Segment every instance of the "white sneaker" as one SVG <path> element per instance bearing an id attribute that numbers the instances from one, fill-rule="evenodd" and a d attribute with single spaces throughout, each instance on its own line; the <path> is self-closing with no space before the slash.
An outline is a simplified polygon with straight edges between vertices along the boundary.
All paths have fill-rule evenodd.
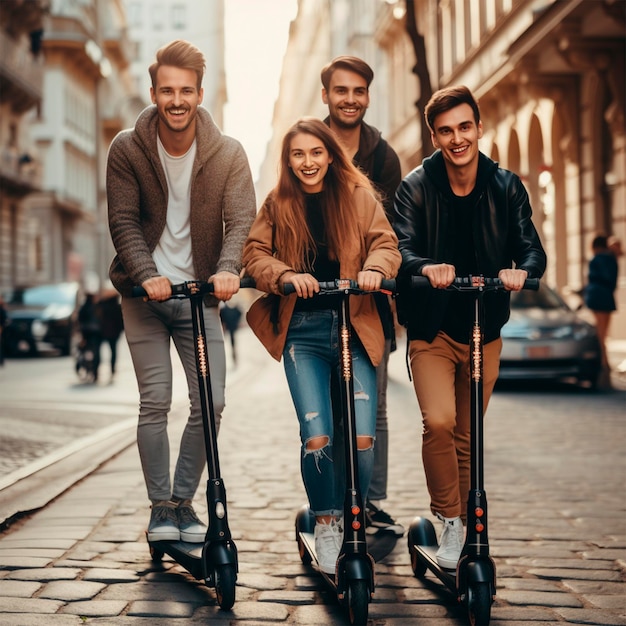
<path id="1" fill-rule="evenodd" d="M 438 564 L 444 569 L 455 570 L 462 551 L 464 540 L 464 529 L 462 521 L 460 517 L 450 518 L 446 518 L 437 512 L 437 516 L 444 524 L 436 556 Z"/>
<path id="2" fill-rule="evenodd" d="M 207 526 L 199 519 L 194 510 L 192 505 L 192 501 L 189 499 L 181 501 L 176 509 L 176 513 L 180 532 L 180 539 L 185 542 L 198 543 L 204 543 L 207 531 Z"/>
<path id="3" fill-rule="evenodd" d="M 317 522 L 314 529 L 315 549 L 319 566 L 322 571 L 328 574 L 334 574 L 337 560 L 343 539 L 341 526 L 335 519 L 329 523 Z"/>

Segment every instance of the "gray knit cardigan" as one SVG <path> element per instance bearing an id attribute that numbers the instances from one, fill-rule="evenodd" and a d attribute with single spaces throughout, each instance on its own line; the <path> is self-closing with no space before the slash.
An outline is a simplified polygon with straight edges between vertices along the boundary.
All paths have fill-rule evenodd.
<path id="1" fill-rule="evenodd" d="M 109 227 L 116 254 L 111 264 L 109 275 L 114 286 L 123 295 L 129 295 L 133 286 L 159 274 L 151 254 L 165 229 L 168 196 L 167 183 L 157 150 L 157 111 L 155 106 L 149 106 L 139 115 L 134 128 L 121 131 L 114 139 L 109 149 L 106 180 Z M 205 280 L 218 271 L 240 272 L 242 249 L 256 213 L 255 191 L 249 165 L 244 149 L 238 141 L 222 134 L 206 109 L 198 107 L 196 128 L 197 150 L 192 172 L 190 224 L 193 262 L 197 280 Z"/>

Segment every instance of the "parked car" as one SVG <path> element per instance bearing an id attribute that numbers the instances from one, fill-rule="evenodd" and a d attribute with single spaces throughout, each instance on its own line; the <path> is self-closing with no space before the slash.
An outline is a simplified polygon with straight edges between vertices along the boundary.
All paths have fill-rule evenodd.
<path id="1" fill-rule="evenodd" d="M 567 304 L 555 290 L 542 283 L 538 291 L 523 290 L 511 294 L 511 317 L 502 330 L 503 343 L 501 357 L 499 380 L 573 379 L 586 386 L 595 388 L 601 369 L 600 348 L 595 327 L 584 320 L 574 311 Z"/>
<path id="2" fill-rule="evenodd" d="M 68 356 L 71 352 L 76 330 L 76 319 L 79 306 L 80 291 L 79 284 L 75 282 L 59 283 L 14 289 L 5 299 L 8 316 L 8 323 L 3 334 L 3 344 L 7 354 L 12 356 L 25 355 L 37 355 L 41 353 L 54 351 Z"/>

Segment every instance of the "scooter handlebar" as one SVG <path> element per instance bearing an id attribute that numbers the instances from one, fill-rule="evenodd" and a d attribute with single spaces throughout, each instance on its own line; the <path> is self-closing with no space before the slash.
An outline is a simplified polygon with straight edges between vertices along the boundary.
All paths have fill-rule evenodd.
<path id="1" fill-rule="evenodd" d="M 356 280 L 348 279 L 338 279 L 331 281 L 319 281 L 320 290 L 319 294 L 348 293 L 356 295 L 362 295 L 376 293 L 375 291 L 368 291 L 360 289 Z M 393 296 L 396 292 L 396 279 L 383 279 L 379 292 L 386 293 Z M 293 284 L 288 282 L 283 284 L 283 291 L 284 295 L 289 295 L 295 293 L 295 288 Z"/>
<path id="2" fill-rule="evenodd" d="M 214 284 L 209 282 L 196 280 L 197 281 L 188 281 L 171 285 L 172 294 L 169 299 L 180 298 L 186 298 L 200 294 L 202 295 L 214 293 Z M 240 279 L 240 288 L 255 288 L 255 282 L 251 277 L 246 276 Z M 131 293 L 132 297 L 146 297 L 147 293 L 143 287 L 139 286 L 134 286 Z"/>
<path id="3" fill-rule="evenodd" d="M 447 290 L 456 290 L 469 291 L 482 289 L 489 290 L 503 290 L 504 286 L 500 278 L 491 278 L 480 276 L 469 276 L 467 277 L 456 277 L 449 287 L 448 285 Z M 417 289 L 421 288 L 432 287 L 427 276 L 411 276 L 410 283 L 411 288 Z M 534 290 L 538 290 L 540 285 L 540 280 L 536 278 L 527 278 L 522 289 Z"/>

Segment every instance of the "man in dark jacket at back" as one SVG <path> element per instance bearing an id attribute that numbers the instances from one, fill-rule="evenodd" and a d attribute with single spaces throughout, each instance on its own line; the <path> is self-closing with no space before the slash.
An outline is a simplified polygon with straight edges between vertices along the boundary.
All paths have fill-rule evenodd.
<path id="1" fill-rule="evenodd" d="M 396 153 L 382 137 L 379 130 L 363 122 L 370 101 L 369 88 L 374 76 L 373 70 L 365 61 L 353 56 L 341 56 L 332 60 L 321 70 L 322 99 L 329 109 L 329 117 L 324 120 L 340 139 L 352 161 L 364 171 L 381 195 L 386 214 L 391 224 L 393 216 L 393 199 L 401 178 L 400 162 Z M 387 388 L 387 373 L 389 357 L 395 337 L 394 319 L 388 296 L 376 293 L 375 299 L 385 334 L 385 352 L 377 371 L 377 397 L 376 441 L 374 449 L 374 468 L 368 497 L 366 502 L 367 533 L 390 532 L 402 537 L 404 530 L 402 526 L 381 508 L 380 501 L 387 498 L 388 455 Z"/>
<path id="2" fill-rule="evenodd" d="M 470 483 L 470 336 L 473 320 L 474 294 L 443 291 L 457 276 L 480 275 L 500 278 L 507 291 L 485 293 L 483 394 L 485 409 L 498 376 L 501 345 L 500 330 L 509 318 L 509 291 L 519 291 L 527 278 L 541 278 L 546 266 L 546 257 L 531 218 L 532 213 L 527 192 L 519 178 L 479 152 L 478 143 L 483 131 L 478 104 L 468 88 L 460 86 L 443 89 L 434 94 L 424 110 L 433 144 L 438 150 L 404 178 L 396 194 L 394 223 L 403 260 L 400 274 L 427 276 L 434 290 L 415 291 L 398 304 L 400 320 L 407 326 L 411 372 L 424 424 L 422 454 L 432 512 L 445 524 L 436 556 L 440 567 L 456 569 L 464 540 L 465 509 Z"/>

